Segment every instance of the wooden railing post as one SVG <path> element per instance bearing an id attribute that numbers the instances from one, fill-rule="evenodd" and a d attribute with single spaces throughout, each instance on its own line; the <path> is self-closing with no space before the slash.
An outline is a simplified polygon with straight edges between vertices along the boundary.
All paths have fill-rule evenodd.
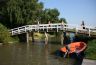
<path id="1" fill-rule="evenodd" d="M 20 31 L 18 27 L 18 34 L 20 34 Z"/>
<path id="2" fill-rule="evenodd" d="M 48 35 L 45 31 L 45 45 L 49 44 L 48 43 Z"/>
<path id="3" fill-rule="evenodd" d="M 29 32 L 27 32 L 26 35 L 26 42 L 29 43 Z"/>
<path id="4" fill-rule="evenodd" d="M 64 36 L 63 38 L 63 32 L 61 32 L 61 45 L 63 45 Z"/>
<path id="5" fill-rule="evenodd" d="M 48 31 L 48 26 L 46 27 L 47 29 L 47 33 Z"/>
<path id="6" fill-rule="evenodd" d="M 91 34 L 90 35 L 91 32 L 90 27 L 89 30 L 88 33 L 89 31 L 89 37 Z"/>
<path id="7" fill-rule="evenodd" d="M 58 31 L 58 24 L 57 26 L 57 33 Z"/>
<path id="8" fill-rule="evenodd" d="M 14 35 L 14 31 L 12 30 L 11 29 L 11 34 Z"/>

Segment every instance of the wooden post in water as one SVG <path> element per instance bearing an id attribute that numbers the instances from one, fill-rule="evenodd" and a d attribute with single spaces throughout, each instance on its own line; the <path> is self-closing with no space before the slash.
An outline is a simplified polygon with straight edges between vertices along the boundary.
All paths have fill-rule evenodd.
<path id="1" fill-rule="evenodd" d="M 34 32 L 31 33 L 32 41 L 33 43 L 34 41 Z"/>
<path id="2" fill-rule="evenodd" d="M 48 43 L 48 35 L 45 31 L 45 45 L 49 44 Z"/>
<path id="3" fill-rule="evenodd" d="M 26 35 L 26 42 L 29 43 L 29 32 L 27 32 Z"/>
<path id="4" fill-rule="evenodd" d="M 61 32 L 61 45 L 63 45 L 64 36 L 63 38 L 63 32 Z"/>

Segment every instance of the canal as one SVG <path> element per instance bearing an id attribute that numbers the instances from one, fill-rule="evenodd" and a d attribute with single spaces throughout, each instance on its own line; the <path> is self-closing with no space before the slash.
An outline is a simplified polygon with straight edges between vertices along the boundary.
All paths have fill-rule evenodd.
<path id="1" fill-rule="evenodd" d="M 44 45 L 44 42 L 36 42 L 33 44 L 29 43 L 31 44 L 22 43 L 18 44 L 6 45 L 3 46 L 2 44 L 0 47 L 0 65 L 72 65 L 74 60 L 70 59 L 66 59 L 58 57 L 54 56 L 56 55 L 51 54 L 62 46 L 59 44 L 55 44 L 49 43 L 48 45 Z"/>

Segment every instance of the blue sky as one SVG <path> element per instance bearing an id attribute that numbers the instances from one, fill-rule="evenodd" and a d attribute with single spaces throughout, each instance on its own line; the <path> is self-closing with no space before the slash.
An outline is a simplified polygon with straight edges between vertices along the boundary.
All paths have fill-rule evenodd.
<path id="1" fill-rule="evenodd" d="M 65 18 L 69 24 L 75 24 L 80 25 L 82 20 L 84 20 L 86 25 L 96 26 L 96 0 L 39 0 L 39 1 L 44 3 L 44 9 L 47 8 L 52 8 L 50 9 L 57 8 L 59 10 L 60 14 L 59 18 L 60 17 L 61 18 Z"/>

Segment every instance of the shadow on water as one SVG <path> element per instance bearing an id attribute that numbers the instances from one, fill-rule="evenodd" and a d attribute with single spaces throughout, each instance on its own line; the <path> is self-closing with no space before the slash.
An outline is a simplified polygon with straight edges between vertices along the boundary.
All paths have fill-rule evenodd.
<path id="1" fill-rule="evenodd" d="M 51 44 L 45 45 L 43 44 L 45 43 L 40 42 L 36 42 L 33 44 L 15 44 L 7 46 L 0 46 L 0 65 L 72 65 L 74 61 L 73 59 L 66 59 L 59 57 L 55 57 L 57 56 L 50 54 L 54 51 L 55 51 L 61 47 L 60 45 Z"/>
<path id="2" fill-rule="evenodd" d="M 51 55 L 54 55 L 56 59 L 57 59 L 66 63 L 68 63 L 65 65 L 82 65 L 82 63 L 84 56 L 83 58 L 80 54 L 80 57 L 78 54 L 78 57 L 76 56 L 77 54 L 73 53 L 75 54 L 70 57 L 68 56 L 70 55 L 66 55 L 66 58 L 64 58 L 64 54 L 58 50 L 56 50 L 56 51 L 51 53 Z"/>

